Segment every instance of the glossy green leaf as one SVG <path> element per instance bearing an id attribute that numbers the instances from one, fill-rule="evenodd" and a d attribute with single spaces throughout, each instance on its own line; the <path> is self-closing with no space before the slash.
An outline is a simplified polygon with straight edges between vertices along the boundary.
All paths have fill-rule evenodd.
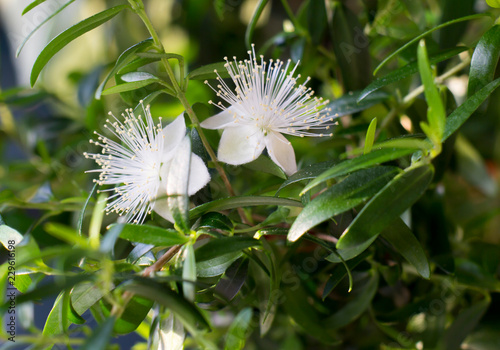
<path id="1" fill-rule="evenodd" d="M 34 85 L 41 71 L 52 57 L 69 43 L 78 37 L 99 26 L 111 19 L 124 9 L 129 8 L 129 5 L 120 5 L 108 9 L 90 17 L 69 28 L 60 34 L 51 41 L 49 43 L 42 51 L 37 58 L 32 69 L 30 80 L 31 86 Z"/>
<path id="2" fill-rule="evenodd" d="M 369 201 L 342 235 L 337 244 L 338 249 L 352 248 L 362 244 L 376 236 L 421 197 L 433 179 L 434 170 L 432 166 L 426 164 L 411 168 L 397 176 L 390 182 Z"/>
<path id="3" fill-rule="evenodd" d="M 246 47 L 250 49 L 252 41 L 253 34 L 258 21 L 264 9 L 268 2 L 268 0 L 259 0 L 254 10 L 254 12 L 245 32 L 245 41 Z"/>
<path id="4" fill-rule="evenodd" d="M 123 75 L 128 73 L 135 72 L 140 68 L 144 66 L 158 61 L 159 59 L 160 58 L 150 57 L 137 57 L 127 64 L 118 70 L 117 74 L 119 75 Z"/>
<path id="5" fill-rule="evenodd" d="M 383 87 L 393 83 L 397 82 L 410 76 L 418 72 L 418 62 L 413 62 L 404 66 L 393 71 L 369 84 L 359 95 L 358 102 L 360 102 L 372 93 L 377 90 Z M 467 47 L 456 47 L 447 50 L 441 53 L 431 57 L 429 59 L 430 64 L 435 64 L 444 61 L 453 57 L 466 50 L 467 50 Z"/>
<path id="6" fill-rule="evenodd" d="M 187 238 L 180 235 L 177 231 L 148 225 L 141 225 L 125 224 L 120 234 L 120 238 L 135 242 L 147 244 L 152 244 L 156 246 L 171 246 L 187 242 Z"/>
<path id="7" fill-rule="evenodd" d="M 471 60 L 469 77 L 468 92 L 468 96 L 472 96 L 482 88 L 492 81 L 494 80 L 496 69 L 500 55 L 500 25 L 496 25 L 491 28 L 482 36 L 475 49 Z"/>
<path id="8" fill-rule="evenodd" d="M 196 271 L 196 263 L 194 250 L 192 244 L 186 244 L 184 249 L 183 258 L 182 276 L 183 280 L 182 286 L 183 290 L 184 297 L 189 301 L 194 302 L 195 298 L 195 293 Z"/>
<path id="9" fill-rule="evenodd" d="M 111 339 L 114 325 L 115 323 L 115 317 L 110 317 L 105 320 L 105 322 L 99 325 L 94 331 L 91 336 L 90 335 L 80 349 L 83 350 L 105 350 L 107 347 Z"/>
<path id="10" fill-rule="evenodd" d="M 386 228 L 381 232 L 381 236 L 386 240 L 412 265 L 413 265 L 419 274 L 426 279 L 430 278 L 430 268 L 428 259 L 422 246 L 408 226 L 399 218 L 394 221 Z"/>
<path id="11" fill-rule="evenodd" d="M 373 118 L 367 130 L 365 138 L 364 151 L 363 153 L 366 154 L 371 152 L 375 138 L 376 129 L 377 125 L 377 117 Z"/>
<path id="12" fill-rule="evenodd" d="M 443 142 L 456 131 L 460 128 L 460 127 L 479 107 L 490 95 L 500 84 L 500 77 L 484 87 L 473 95 L 469 97 L 466 101 L 451 113 L 446 120 L 445 128 L 442 139 Z"/>
<path id="13" fill-rule="evenodd" d="M 371 302 L 374 297 L 377 290 L 379 277 L 377 273 L 372 269 L 368 280 L 358 294 L 354 298 L 354 299 L 348 302 L 336 313 L 324 320 L 324 323 L 327 328 L 331 330 L 340 328 L 350 323 L 360 316 L 369 307 Z"/>
<path id="14" fill-rule="evenodd" d="M 82 324 L 86 321 L 71 308 L 69 295 L 65 297 L 66 292 L 62 292 L 56 299 L 52 308 L 46 320 L 42 333 L 43 335 L 48 337 L 57 335 L 62 334 L 67 331 L 68 324 L 64 325 L 63 318 L 63 313 L 66 312 L 67 314 L 66 319 L 73 323 L 78 324 Z M 52 348 L 49 347 L 45 349 Z"/>
<path id="15" fill-rule="evenodd" d="M 334 166 L 338 162 L 331 161 L 326 162 L 316 163 L 303 168 L 292 175 L 285 181 L 281 185 L 276 194 L 277 196 L 281 190 L 286 187 L 292 184 L 305 180 L 313 179 L 325 171 L 329 169 Z"/>
<path id="16" fill-rule="evenodd" d="M 99 100 L 101 96 L 105 86 L 109 79 L 117 73 L 134 59 L 134 53 L 148 50 L 153 44 L 153 39 L 149 38 L 130 47 L 121 54 L 118 58 L 113 69 L 109 72 L 101 83 L 98 87 L 95 93 L 95 98 Z"/>
<path id="17" fill-rule="evenodd" d="M 443 0 L 441 4 L 442 8 L 441 18 L 439 23 L 445 23 L 451 20 L 473 14 L 475 13 L 475 6 L 476 0 L 463 0 L 459 1 L 449 0 Z M 438 32 L 437 39 L 440 48 L 445 48 L 454 47 L 460 42 L 468 26 L 467 22 L 463 22 L 443 28 Z"/>
<path id="18" fill-rule="evenodd" d="M 168 203 L 168 207 L 174 219 L 176 225 L 183 233 L 190 233 L 189 218 L 189 207 L 188 188 L 191 158 L 191 143 L 189 135 L 186 135 L 176 149 L 176 153 L 172 159 L 170 164 L 166 192 L 168 195 L 167 199 Z"/>
<path id="19" fill-rule="evenodd" d="M 197 218 L 203 214 L 210 211 L 234 209 L 236 208 L 250 206 L 265 206 L 269 205 L 276 206 L 283 206 L 302 207 L 301 202 L 293 200 L 268 196 L 236 196 L 233 197 L 221 199 L 206 203 L 194 208 L 190 212 L 190 218 L 193 219 Z"/>
<path id="20" fill-rule="evenodd" d="M 8 247 L 15 246 L 18 244 L 23 240 L 23 236 L 16 230 L 2 223 L 0 223 L 0 243 L 8 250 L 12 250 L 12 249 Z M 14 244 L 12 244 L 12 241 L 14 241 Z M 1 221 L 1 216 L 0 219 Z"/>
<path id="21" fill-rule="evenodd" d="M 332 167 L 321 174 L 312 181 L 301 191 L 301 195 L 318 185 L 328 180 L 345 175 L 349 173 L 376 165 L 403 157 L 415 152 L 416 149 L 410 149 L 398 148 L 396 149 L 382 149 L 374 150 L 366 155 L 362 155 L 352 159 L 346 160 Z"/>
<path id="22" fill-rule="evenodd" d="M 198 309 L 192 304 L 175 292 L 163 285 L 150 279 L 141 278 L 134 281 L 128 282 L 123 285 L 123 289 L 124 289 L 154 301 L 166 307 L 176 314 L 177 317 L 182 321 L 184 325 L 194 329 L 198 326 L 204 329 L 210 329 L 209 325 Z"/>
<path id="23" fill-rule="evenodd" d="M 226 62 L 217 62 L 219 63 L 208 64 L 193 70 L 188 74 L 187 78 L 191 80 L 206 80 L 215 79 L 219 76 L 222 78 L 229 78 L 230 76 L 225 66 Z"/>
<path id="24" fill-rule="evenodd" d="M 116 321 L 113 328 L 113 332 L 119 334 L 127 334 L 136 330 L 146 317 L 153 305 L 153 301 L 140 296 L 134 295 L 130 301 L 128 302 L 122 315 Z M 109 317 L 112 309 L 110 305 L 104 302 L 104 299 L 100 299 L 102 313 L 105 317 Z"/>
<path id="25" fill-rule="evenodd" d="M 104 296 L 105 292 L 98 286 L 91 282 L 84 282 L 76 285 L 70 292 L 71 305 L 75 312 L 79 315 L 83 315 L 88 309 L 95 304 Z"/>
<path id="26" fill-rule="evenodd" d="M 482 18 L 488 16 L 492 16 L 486 12 L 485 14 L 479 14 L 458 18 L 439 25 L 419 35 L 402 46 L 395 51 L 384 59 L 374 70 L 373 75 L 376 75 L 379 70 L 393 58 L 400 53 L 419 41 L 423 38 L 435 31 L 453 24 L 477 19 Z"/>
<path id="27" fill-rule="evenodd" d="M 434 144 L 439 143 L 440 145 L 446 120 L 446 114 L 444 106 L 434 81 L 434 76 L 432 73 L 428 58 L 427 49 L 424 41 L 422 39 L 419 44 L 417 53 L 419 70 L 424 87 L 424 91 L 428 107 L 427 116 L 431 133 L 426 132 L 427 136 L 432 140 Z"/>
<path id="28" fill-rule="evenodd" d="M 228 217 L 220 213 L 214 212 L 209 212 L 209 213 L 202 215 L 200 223 L 197 230 L 220 230 L 230 232 L 232 231 L 234 225 Z"/>
<path id="29" fill-rule="evenodd" d="M 16 51 L 16 57 L 20 56 L 19 55 L 26 43 L 38 30 L 41 27 L 50 20 L 62 11 L 68 6 L 76 0 L 69 0 L 68 2 L 63 5 L 58 9 L 39 24 L 28 34 L 19 46 L 17 50 Z M 32 2 L 23 12 L 23 16 L 25 12 L 29 11 L 28 7 L 29 7 L 34 4 Z"/>
<path id="30" fill-rule="evenodd" d="M 210 241 L 199 248 L 195 250 L 196 261 L 199 262 L 215 258 L 221 255 L 229 253 L 238 252 L 244 249 L 252 247 L 260 246 L 260 241 L 251 237 L 245 237 L 233 236 L 231 237 L 227 237 L 211 239 Z"/>
<path id="31" fill-rule="evenodd" d="M 102 95 L 107 95 L 124 92 L 135 90 L 156 83 L 163 83 L 163 81 L 159 79 L 155 78 L 156 79 L 148 79 L 142 80 L 126 83 L 116 85 L 107 89 L 102 92 Z"/>
<path id="32" fill-rule="evenodd" d="M 384 187 L 392 178 L 398 174 L 399 169 L 395 167 L 386 167 L 382 166 L 358 171 L 349 176 L 339 183 L 331 187 L 314 199 L 303 209 L 294 222 L 288 234 L 288 240 L 293 242 L 298 239 L 311 228 L 328 219 L 334 216 L 342 213 L 366 201 Z"/>
<path id="33" fill-rule="evenodd" d="M 331 31 L 333 48 L 340 70 L 342 77 L 342 82 L 346 91 L 353 91 L 362 89 L 368 85 L 371 81 L 371 61 L 369 53 L 369 47 L 370 41 L 364 33 L 362 25 L 359 23 L 358 18 L 347 6 L 342 3 L 334 3 L 334 12 L 331 21 Z"/>
<path id="34" fill-rule="evenodd" d="M 357 257 L 361 254 L 375 241 L 378 236 L 374 236 L 370 238 L 370 239 L 359 245 L 351 248 L 339 249 L 335 250 L 335 252 L 327 256 L 325 259 L 331 262 L 335 263 L 339 263 L 346 262 Z"/>
<path id="35" fill-rule="evenodd" d="M 241 257 L 243 253 L 239 251 L 227 253 L 208 260 L 198 261 L 196 267 L 198 277 L 211 277 L 218 276 L 224 273 L 229 266 L 235 261 Z"/>
<path id="36" fill-rule="evenodd" d="M 240 350 L 244 348 L 248 334 L 251 329 L 251 321 L 253 313 L 251 308 L 245 308 L 236 315 L 234 320 L 228 330 L 225 341 L 225 345 L 224 350 Z"/>

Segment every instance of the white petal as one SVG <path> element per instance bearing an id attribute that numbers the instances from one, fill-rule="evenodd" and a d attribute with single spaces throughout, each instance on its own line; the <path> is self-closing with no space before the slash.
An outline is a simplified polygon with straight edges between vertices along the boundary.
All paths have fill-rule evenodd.
<path id="1" fill-rule="evenodd" d="M 210 176 L 207 168 L 205 164 L 202 159 L 198 155 L 192 154 L 189 173 L 188 193 L 189 197 L 197 192 L 207 184 L 210 180 Z"/>
<path id="2" fill-rule="evenodd" d="M 238 126 L 224 129 L 219 145 L 218 154 L 219 160 L 228 164 L 237 165 L 248 163 L 256 159 L 262 152 L 265 146 L 264 135 L 261 129 L 251 126 Z"/>
<path id="3" fill-rule="evenodd" d="M 162 217 L 166 220 L 174 224 L 174 220 L 172 215 L 169 209 L 166 195 L 166 191 L 162 194 L 161 198 L 162 197 L 161 199 L 157 199 L 153 207 L 153 210 Z M 160 194 L 158 197 L 160 198 Z"/>
<path id="4" fill-rule="evenodd" d="M 165 135 L 164 142 L 164 152 L 167 153 L 173 151 L 180 143 L 183 138 L 186 134 L 186 127 L 184 119 L 183 113 L 178 116 L 175 120 L 163 128 L 163 135 Z"/>
<path id="5" fill-rule="evenodd" d="M 234 123 L 234 112 L 232 107 L 230 107 L 225 110 L 201 122 L 201 127 L 208 129 L 220 129 L 229 126 Z"/>
<path id="6" fill-rule="evenodd" d="M 292 146 L 288 140 L 281 134 L 273 131 L 272 131 L 265 137 L 265 143 L 270 157 L 277 165 L 283 169 L 285 173 L 289 176 L 297 171 L 294 150 Z"/>

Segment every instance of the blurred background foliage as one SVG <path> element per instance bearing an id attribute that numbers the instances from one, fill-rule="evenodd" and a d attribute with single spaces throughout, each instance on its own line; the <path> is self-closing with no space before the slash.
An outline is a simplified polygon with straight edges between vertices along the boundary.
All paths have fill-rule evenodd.
<path id="1" fill-rule="evenodd" d="M 112 348 L 145 349 L 153 343 L 172 302 L 183 306 L 176 313 L 209 321 L 212 331 L 204 333 L 201 328 L 190 327 L 185 348 L 268 349 L 500 349 L 500 231 L 500 198 L 498 194 L 500 154 L 500 90 L 496 90 L 443 146 L 443 152 L 432 161 L 436 171 L 431 186 L 403 216 L 430 260 L 430 275 L 423 279 L 417 265 L 408 263 L 385 237 L 377 239 L 368 250 L 343 264 L 338 258 L 324 257 L 363 206 L 358 205 L 311 229 L 311 238 L 287 244 L 286 233 L 301 209 L 260 205 L 245 210 L 253 225 L 243 225 L 234 210 L 204 215 L 198 231 L 218 238 L 225 235 L 242 237 L 236 256 L 218 273 L 198 274 L 196 307 L 186 306 L 180 293 L 158 295 L 151 291 L 169 285 L 176 291 L 182 291 L 182 258 L 177 258 L 151 281 L 136 280 L 144 298 L 134 298 L 127 325 L 115 332 Z M 117 113 L 136 104 L 158 88 L 155 84 L 131 91 L 95 98 L 95 92 L 122 52 L 150 36 L 139 17 L 131 11 L 123 11 L 110 21 L 70 43 L 48 63 L 34 87 L 30 87 L 30 72 L 37 55 L 57 33 L 96 13 L 127 2 L 118 0 L 76 0 L 35 32 L 17 59 L 14 54 L 30 31 L 68 2 L 60 0 L 46 1 L 21 17 L 21 12 L 31 1 L 0 0 L 0 212 L 4 227 L 11 227 L 26 237 L 18 249 L 18 288 L 26 297 L 18 297 L 19 348 L 43 349 L 53 341 L 59 349 L 82 346 L 91 349 L 104 349 L 107 345 L 91 343 L 113 334 L 106 320 L 112 303 L 122 299 L 123 290 L 110 291 L 109 286 L 128 281 L 165 252 L 165 243 L 152 249 L 128 242 L 141 233 L 131 233 L 132 239 L 119 239 L 109 250 L 91 254 L 76 232 L 111 234 L 107 226 L 117 221 L 115 216 L 103 216 L 93 191 L 92 175 L 84 172 L 96 166 L 82 154 L 94 150 L 88 141 L 94 130 L 102 131 L 108 110 Z M 309 84 L 340 116 L 333 138 L 292 138 L 300 170 L 319 163 L 322 170 L 362 152 L 369 124 L 377 118 L 376 142 L 412 135 L 424 136 L 419 124 L 427 119 L 427 107 L 418 70 L 404 76 L 399 69 L 417 60 L 417 40 L 373 74 L 377 66 L 388 56 L 419 35 L 446 22 L 477 15 L 424 36 L 446 112 L 450 114 L 470 96 L 498 76 L 495 69 L 500 48 L 500 30 L 494 25 L 500 10 L 489 7 L 484 0 L 326 0 L 257 1 L 253 0 L 144 0 L 146 10 L 167 51 L 184 56 L 188 71 L 223 60 L 223 56 L 245 58 L 249 43 L 255 43 L 258 52 L 267 58 L 300 60 L 299 73 L 312 78 Z M 264 161 L 242 167 L 225 166 L 233 187 L 238 195 L 274 196 L 283 183 L 283 174 Z M 186 95 L 201 120 L 217 112 L 207 101 L 216 97 L 201 80 L 190 80 Z M 172 95 L 160 94 L 151 105 L 152 114 L 171 121 L 185 109 Z M 482 66 L 490 66 L 488 76 L 474 87 L 469 81 L 471 57 L 480 40 L 487 41 Z M 195 206 L 229 195 L 214 170 L 212 183 L 192 199 Z M 308 202 L 319 190 L 298 197 L 306 182 L 300 181 L 284 188 L 279 196 Z M 396 71 L 397 79 L 366 96 L 366 87 Z M 155 60 L 139 69 L 169 80 L 163 67 Z M 388 164 L 406 169 L 412 161 L 407 155 Z M 257 246 L 244 240 L 256 232 L 263 236 Z M 218 132 L 206 130 L 211 146 L 217 146 Z M 6 288 L 4 263 L 0 291 Z M 87 294 L 93 297 L 87 306 L 80 297 Z M 166 225 L 155 216 L 149 225 Z M 196 255 L 199 264 L 205 261 L 198 247 Z M 3 334 L 5 350 L 11 345 Z M 319 191 L 334 184 L 330 179 Z M 64 329 L 50 329 L 61 322 Z"/>

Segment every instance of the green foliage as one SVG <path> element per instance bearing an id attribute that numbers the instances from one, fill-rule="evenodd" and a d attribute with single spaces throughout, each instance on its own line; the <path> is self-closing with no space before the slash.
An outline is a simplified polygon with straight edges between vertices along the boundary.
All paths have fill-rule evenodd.
<path id="1" fill-rule="evenodd" d="M 134 0 L 98 3 L 69 0 L 51 9 L 19 42 L 17 54 L 25 55 L 34 35 L 56 21 L 70 4 L 95 15 L 81 19 L 48 42 L 35 59 L 29 81 L 0 89 L 0 249 L 5 257 L 0 268 L 0 295 L 16 287 L 17 326 L 25 328 L 16 335 L 16 344 L 34 349 L 71 348 L 92 349 L 131 348 L 253 349 L 264 348 L 291 349 L 420 349 L 497 348 L 500 281 L 499 192 L 500 136 L 498 118 L 500 31 L 496 1 L 487 0 L 488 8 L 475 1 L 369 1 L 211 1 L 171 2 Z M 276 121 L 299 110 L 298 119 L 306 116 L 310 97 L 325 103 L 312 114 L 329 124 L 293 129 L 297 120 L 284 120 L 279 129 L 290 143 L 280 138 L 274 148 L 270 147 L 277 132 L 263 126 L 268 113 Z M 119 170 L 132 172 L 146 184 L 160 176 L 157 193 L 141 199 L 126 197 L 147 190 L 110 172 L 115 155 L 127 158 Z M 261 133 L 265 136 L 253 144 L 254 159 L 222 163 L 224 141 L 235 151 Z M 228 134 L 240 127 L 245 100 L 253 103 L 247 137 L 228 141 Z M 145 222 L 128 223 L 117 217 L 119 196 L 130 199 L 123 211 L 130 216 L 144 203 Z M 186 120 L 187 135 L 166 135 L 160 131 L 182 112 Z M 210 182 L 193 196 L 191 192 L 200 162 L 209 169 Z M 295 86 L 261 90 L 269 81 L 286 79 L 277 68 L 282 61 Z M 147 155 L 161 136 L 166 145 L 178 144 L 149 165 Z M 21 319 L 21 310 L 39 310 L 39 305 L 48 306 L 45 322 Z M 238 121 L 217 131 L 200 127 L 221 110 L 223 122 Z M 68 44 L 84 45 L 83 33 L 89 40 L 88 52 L 100 48 L 98 60 L 89 52 L 72 57 Z M 45 0 L 35 0 L 18 12 L 25 18 L 46 7 Z M 102 147 L 102 171 L 96 175 L 90 160 Z M 59 59 L 76 62 L 69 71 L 62 65 L 52 72 L 47 65 Z M 297 161 L 296 173 L 285 170 L 292 153 Z M 267 69 L 253 86 L 250 76 L 263 67 Z M 127 344 L 129 332 L 141 335 L 137 344 Z M 237 87 L 231 82 L 228 64 L 240 80 Z M 253 68 L 248 69 L 248 50 L 256 54 Z M 141 124 L 150 109 L 155 125 Z M 3 54 L 0 78 L 9 72 Z M 8 348 L 8 333 L 1 334 L 2 349 Z M 9 310 L 9 300 L 0 305 L 2 315 Z M 296 98 L 292 105 L 277 105 L 287 99 Z M 118 146 L 117 135 L 129 135 Z"/>

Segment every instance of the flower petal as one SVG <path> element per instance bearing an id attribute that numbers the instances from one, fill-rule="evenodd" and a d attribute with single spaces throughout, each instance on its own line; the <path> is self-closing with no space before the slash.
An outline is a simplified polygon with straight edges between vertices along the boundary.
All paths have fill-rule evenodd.
<path id="1" fill-rule="evenodd" d="M 156 200 L 156 201 L 153 207 L 153 210 L 162 217 L 166 220 L 174 224 L 174 220 L 172 215 L 168 206 L 168 203 L 166 195 L 166 190 L 162 196 L 163 198 Z"/>
<path id="2" fill-rule="evenodd" d="M 202 159 L 198 156 L 192 153 L 189 173 L 188 194 L 189 196 L 193 195 L 205 186 L 210 180 L 210 176 L 207 168 L 205 164 Z"/>
<path id="3" fill-rule="evenodd" d="M 294 149 L 290 143 L 282 134 L 272 131 L 265 137 L 265 143 L 270 157 L 277 165 L 283 169 L 285 173 L 289 176 L 297 171 Z"/>
<path id="4" fill-rule="evenodd" d="M 234 111 L 232 107 L 230 107 L 200 123 L 201 127 L 208 129 L 220 129 L 229 126 L 234 123 Z"/>
<path id="5" fill-rule="evenodd" d="M 174 150 L 180 143 L 186 134 L 186 127 L 183 114 L 182 112 L 175 120 L 163 128 L 163 135 L 165 135 L 164 142 L 164 152 L 168 153 Z"/>
<path id="6" fill-rule="evenodd" d="M 256 159 L 262 152 L 265 146 L 264 135 L 261 129 L 252 126 L 242 125 L 244 126 L 231 127 L 224 130 L 219 144 L 218 155 L 219 160 L 228 164 L 237 165 L 248 163 Z"/>

